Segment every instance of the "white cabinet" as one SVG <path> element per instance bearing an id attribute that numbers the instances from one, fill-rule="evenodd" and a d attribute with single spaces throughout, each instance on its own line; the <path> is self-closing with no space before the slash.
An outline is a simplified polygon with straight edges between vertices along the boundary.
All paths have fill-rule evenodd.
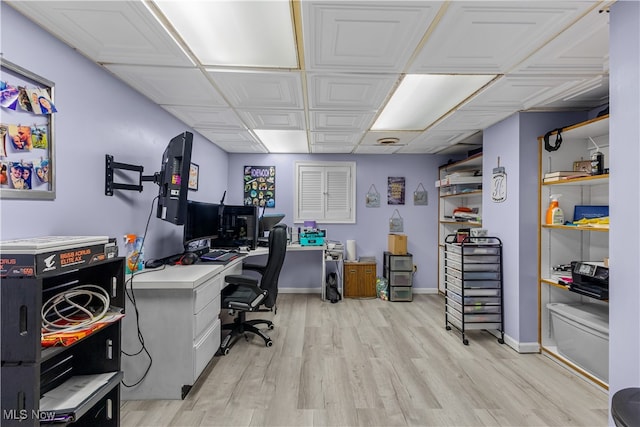
<path id="1" fill-rule="evenodd" d="M 438 234 L 439 256 L 439 274 L 438 287 L 440 292 L 445 293 L 444 261 L 445 239 L 448 235 L 455 233 L 459 230 L 481 227 L 482 199 L 482 154 L 476 154 L 466 159 L 441 166 L 439 170 L 439 180 L 435 183 L 439 193 L 439 219 Z M 465 208 L 472 212 L 464 212 Z"/>
<path id="2" fill-rule="evenodd" d="M 242 262 L 240 258 L 226 265 L 200 264 L 185 266 L 171 266 L 134 276 L 133 283 L 127 282 L 129 288 L 133 287 L 138 317 L 131 301 L 127 301 L 128 316 L 123 320 L 123 350 L 129 354 L 139 353 L 134 356 L 123 356 L 124 383 L 135 386 L 122 388 L 122 398 L 127 400 L 164 399 L 179 399 L 184 398 L 218 350 L 221 338 L 220 305 L 220 293 L 224 285 L 224 275 L 242 273 Z M 144 351 L 138 353 L 141 347 L 138 334 L 142 334 L 145 345 L 153 361 L 147 373 L 149 358 Z"/>
<path id="3" fill-rule="evenodd" d="M 606 160 L 608 156 L 608 115 L 569 127 L 561 131 L 562 143 L 556 151 L 545 150 L 544 136 L 539 138 L 540 161 L 539 212 L 539 309 L 540 331 L 539 341 L 542 352 L 562 361 L 605 388 L 608 381 L 605 369 L 593 369 L 592 362 L 599 366 L 609 365 L 607 360 L 584 361 L 565 350 L 567 346 L 580 349 L 580 353 L 606 354 L 592 346 L 586 338 L 582 338 L 578 331 L 587 331 L 587 337 L 599 336 L 598 342 L 608 344 L 608 304 L 605 298 L 591 297 L 571 291 L 567 284 L 572 276 L 570 265 L 574 261 L 591 263 L 602 266 L 607 262 L 609 250 L 609 223 L 603 219 L 583 224 L 575 224 L 576 216 L 581 211 L 595 211 L 604 212 L 608 211 L 609 187 L 609 178 Z M 574 170 L 574 161 L 589 161 L 597 146 L 600 152 L 604 153 L 606 173 L 581 177 L 543 178 L 553 172 Z M 565 224 L 547 224 L 546 215 L 550 200 L 550 195 L 560 195 L 559 204 L 564 214 Z M 558 320 L 567 320 L 569 316 L 576 333 L 568 331 L 571 342 L 567 342 L 561 331 L 567 324 L 559 325 Z M 553 133 L 548 138 L 552 146 L 557 137 Z M 564 312 L 581 314 L 563 316 Z"/>

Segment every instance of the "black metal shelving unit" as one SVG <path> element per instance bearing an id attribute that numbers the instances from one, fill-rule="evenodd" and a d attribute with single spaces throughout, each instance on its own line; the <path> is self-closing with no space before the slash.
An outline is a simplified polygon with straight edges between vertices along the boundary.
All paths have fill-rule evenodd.
<path id="1" fill-rule="evenodd" d="M 496 237 L 465 237 L 461 242 L 457 242 L 457 235 L 453 234 L 447 236 L 445 240 L 445 326 L 448 331 L 454 328 L 460 331 L 463 344 L 470 344 L 465 334 L 471 330 L 487 330 L 499 332 L 498 343 L 504 344 L 504 327 L 502 270 L 502 241 Z"/>

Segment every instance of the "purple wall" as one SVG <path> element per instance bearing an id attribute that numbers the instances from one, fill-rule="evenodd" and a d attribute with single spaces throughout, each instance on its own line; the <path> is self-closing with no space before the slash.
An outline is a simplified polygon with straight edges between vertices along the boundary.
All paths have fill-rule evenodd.
<path id="1" fill-rule="evenodd" d="M 537 253 L 538 207 L 538 137 L 553 129 L 582 121 L 588 119 L 586 113 L 519 113 L 508 118 L 484 131 L 483 142 L 484 179 L 483 188 L 490 188 L 492 169 L 497 166 L 499 156 L 501 166 L 505 167 L 507 175 L 507 200 L 501 203 L 493 203 L 488 191 L 483 192 L 483 228 L 487 228 L 490 234 L 501 238 L 504 250 L 503 263 L 505 323 L 505 331 L 507 336 L 515 341 L 519 351 L 527 352 L 537 351 L 538 345 L 537 319 L 538 315 Z"/>
<path id="2" fill-rule="evenodd" d="M 55 149 L 56 199 L 52 201 L 2 199 L 1 204 L 1 240 L 49 235 L 106 235 L 119 238 L 126 233 L 143 233 L 157 188 L 154 183 L 145 183 L 143 192 L 119 191 L 112 197 L 104 196 L 105 153 L 113 155 L 116 161 L 144 166 L 146 175 L 159 170 L 163 151 L 172 137 L 186 130 L 193 131 L 167 112 L 54 38 L 3 2 L 1 6 L 1 29 L 3 58 L 55 83 L 55 101 L 58 111 L 55 118 Z M 221 197 L 227 178 L 227 154 L 194 132 L 194 142 L 193 161 L 200 164 L 199 192 L 190 192 L 190 198 L 198 200 L 204 196 Z M 165 256 L 182 250 L 182 227 L 169 224 L 154 217 L 150 223 L 145 250 L 146 258 Z"/>
<path id="3" fill-rule="evenodd" d="M 244 165 L 276 166 L 276 207 L 266 212 L 287 214 L 283 222 L 293 227 L 293 209 L 295 185 L 295 160 L 332 161 L 356 161 L 356 224 L 321 224 L 320 228 L 327 228 L 327 239 L 343 241 L 356 240 L 358 256 L 375 256 L 378 265 L 377 274 L 382 276 L 382 254 L 386 250 L 389 219 L 396 207 L 404 220 L 404 230 L 408 237 L 408 251 L 413 254 L 417 272 L 414 277 L 414 285 L 418 288 L 428 288 L 435 292 L 437 287 L 437 198 L 434 183 L 438 175 L 438 166 L 446 161 L 448 157 L 428 155 L 312 155 L 285 155 L 281 154 L 261 155 L 231 154 L 229 160 L 229 177 L 227 203 L 241 204 L 243 195 L 242 173 Z M 287 257 L 281 280 L 282 287 L 297 287 L 316 288 L 320 286 L 321 268 L 317 254 L 290 253 Z M 402 206 L 386 205 L 387 176 L 404 176 L 406 180 L 406 204 Z M 380 208 L 366 208 L 364 198 L 372 183 L 381 195 Z M 428 206 L 413 206 L 413 193 L 421 182 L 428 192 Z"/>
<path id="4" fill-rule="evenodd" d="M 640 2 L 625 1 L 616 3 L 611 7 L 610 20 L 610 65 L 611 69 L 610 86 L 611 99 L 610 134 L 610 219 L 611 223 L 610 240 L 611 284 L 609 307 L 609 379 L 610 395 L 620 389 L 628 387 L 640 387 L 640 288 L 638 284 L 640 275 L 640 225 L 637 220 L 640 209 L 640 177 L 638 173 L 638 163 L 640 159 L 640 45 Z"/>

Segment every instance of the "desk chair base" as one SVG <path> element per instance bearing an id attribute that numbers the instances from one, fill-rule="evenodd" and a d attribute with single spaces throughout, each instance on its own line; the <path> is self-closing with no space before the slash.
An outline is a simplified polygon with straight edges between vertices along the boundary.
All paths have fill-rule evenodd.
<path id="1" fill-rule="evenodd" d="M 238 317 L 234 319 L 234 323 L 221 325 L 222 330 L 230 330 L 229 334 L 225 336 L 221 344 L 219 353 L 222 355 L 226 355 L 229 353 L 230 349 L 239 339 L 242 335 L 248 341 L 249 338 L 247 334 L 249 332 L 257 335 L 264 339 L 266 347 L 270 347 L 274 344 L 271 338 L 254 325 L 265 324 L 269 330 L 275 329 L 274 328 L 273 322 L 265 319 L 256 319 L 246 320 L 246 312 L 239 312 Z"/>

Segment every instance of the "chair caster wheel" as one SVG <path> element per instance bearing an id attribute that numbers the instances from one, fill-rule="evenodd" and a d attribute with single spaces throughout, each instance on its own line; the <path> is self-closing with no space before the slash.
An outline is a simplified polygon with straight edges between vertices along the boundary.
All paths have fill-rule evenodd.
<path id="1" fill-rule="evenodd" d="M 267 347 L 271 347 L 273 346 L 273 342 L 270 340 L 265 342 L 266 346 Z"/>
<path id="2" fill-rule="evenodd" d="M 463 339 L 463 344 L 465 345 L 469 345 L 469 341 L 467 339 Z"/>
<path id="3" fill-rule="evenodd" d="M 275 329 L 274 328 L 274 326 L 275 325 L 272 324 L 268 325 L 268 329 L 271 330 Z"/>
<path id="4" fill-rule="evenodd" d="M 229 354 L 229 350 L 231 349 L 228 348 L 221 348 L 220 350 L 220 354 L 223 355 L 227 355 Z"/>

